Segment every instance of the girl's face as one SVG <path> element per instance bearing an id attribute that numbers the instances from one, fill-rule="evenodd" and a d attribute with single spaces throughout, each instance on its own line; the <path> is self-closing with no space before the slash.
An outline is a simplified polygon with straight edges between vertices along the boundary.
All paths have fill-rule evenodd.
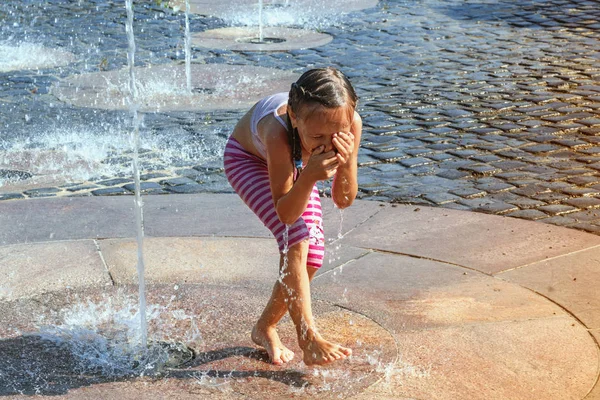
<path id="1" fill-rule="evenodd" d="M 325 146 L 324 153 L 335 149 L 332 143 L 332 134 L 340 132 L 350 132 L 354 113 L 353 107 L 345 106 L 333 108 L 327 108 L 321 105 L 306 105 L 301 107 L 298 113 L 296 114 L 290 110 L 290 117 L 292 121 L 292 126 L 298 129 L 300 140 L 304 151 L 311 153 L 320 146 Z"/>

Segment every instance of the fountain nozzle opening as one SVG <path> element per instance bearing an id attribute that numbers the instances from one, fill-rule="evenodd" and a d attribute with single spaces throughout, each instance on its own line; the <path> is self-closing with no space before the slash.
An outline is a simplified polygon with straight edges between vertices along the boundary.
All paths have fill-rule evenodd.
<path id="1" fill-rule="evenodd" d="M 249 37 L 245 38 L 241 38 L 236 40 L 236 41 L 241 43 L 260 44 L 276 44 L 286 42 L 286 39 L 282 38 L 270 37 L 263 37 L 262 40 L 258 37 Z"/>

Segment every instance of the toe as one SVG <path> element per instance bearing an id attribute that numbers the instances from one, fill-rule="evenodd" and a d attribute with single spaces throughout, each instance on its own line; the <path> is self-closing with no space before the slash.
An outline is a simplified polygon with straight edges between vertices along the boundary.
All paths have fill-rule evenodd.
<path id="1" fill-rule="evenodd" d="M 282 359 L 284 362 L 288 362 L 292 360 L 294 358 L 294 354 L 292 351 L 285 349 L 282 353 Z"/>

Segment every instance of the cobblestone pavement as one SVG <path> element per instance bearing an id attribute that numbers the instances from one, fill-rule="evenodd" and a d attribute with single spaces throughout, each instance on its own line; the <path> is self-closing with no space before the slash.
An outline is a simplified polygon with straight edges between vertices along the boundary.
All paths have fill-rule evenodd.
<path id="1" fill-rule="evenodd" d="M 204 62 L 255 65 L 301 72 L 309 67 L 331 65 L 339 67 L 350 77 L 361 98 L 359 108 L 364 121 L 364 136 L 359 157 L 359 197 L 393 202 L 446 207 L 526 218 L 600 233 L 600 100 L 599 65 L 600 9 L 596 1 L 566 0 L 544 1 L 451 0 L 423 1 L 381 1 L 378 7 L 350 14 L 318 29 L 334 36 L 332 43 L 315 49 L 269 53 L 246 53 L 194 48 L 194 57 Z M 60 68 L 0 73 L 0 174 L 4 175 L 5 187 L 0 189 L 0 199 L 65 195 L 106 195 L 131 194 L 130 152 L 111 150 L 99 165 L 122 165 L 112 174 L 101 173 L 56 186 L 17 190 L 36 176 L 28 170 L 14 170 L 2 159 L 15 144 L 25 142 L 24 150 L 38 149 L 39 143 L 51 150 L 68 147 L 68 143 L 50 144 L 39 139 L 46 132 L 92 126 L 100 137 L 112 126 L 127 132 L 130 116 L 126 113 L 75 108 L 58 102 L 47 92 L 51 82 L 75 73 L 115 69 L 126 65 L 125 11 L 120 1 L 6 0 L 0 6 L 2 36 L 34 39 L 50 47 L 62 48 L 78 55 L 79 61 Z M 222 144 L 242 112 L 225 110 L 221 112 L 147 114 L 143 134 L 151 138 L 143 151 L 143 189 L 148 193 L 229 192 L 219 163 L 219 146 L 212 148 L 205 143 Z M 139 65 L 156 64 L 183 60 L 183 14 L 171 12 L 155 0 L 142 2 L 136 8 L 137 61 Z M 226 26 L 225 22 L 211 17 L 193 16 L 190 27 L 194 32 Z M 164 160 L 159 158 L 171 144 L 170 154 L 187 153 Z"/>

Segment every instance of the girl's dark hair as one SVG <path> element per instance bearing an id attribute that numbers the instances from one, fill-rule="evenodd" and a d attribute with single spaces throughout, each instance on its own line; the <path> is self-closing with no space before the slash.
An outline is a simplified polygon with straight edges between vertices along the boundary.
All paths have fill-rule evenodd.
<path id="1" fill-rule="evenodd" d="M 300 138 L 297 129 L 292 127 L 291 119 L 289 113 L 290 108 L 297 116 L 299 110 L 306 105 L 321 105 L 327 108 L 334 108 L 346 106 L 351 106 L 353 110 L 356 106 L 358 99 L 354 89 L 346 76 L 338 70 L 332 67 L 307 70 L 295 83 L 291 85 L 288 103 L 288 121 L 287 126 L 288 134 L 288 138 L 292 151 L 292 160 L 296 168 L 300 169 L 302 162 L 302 155 Z"/>

